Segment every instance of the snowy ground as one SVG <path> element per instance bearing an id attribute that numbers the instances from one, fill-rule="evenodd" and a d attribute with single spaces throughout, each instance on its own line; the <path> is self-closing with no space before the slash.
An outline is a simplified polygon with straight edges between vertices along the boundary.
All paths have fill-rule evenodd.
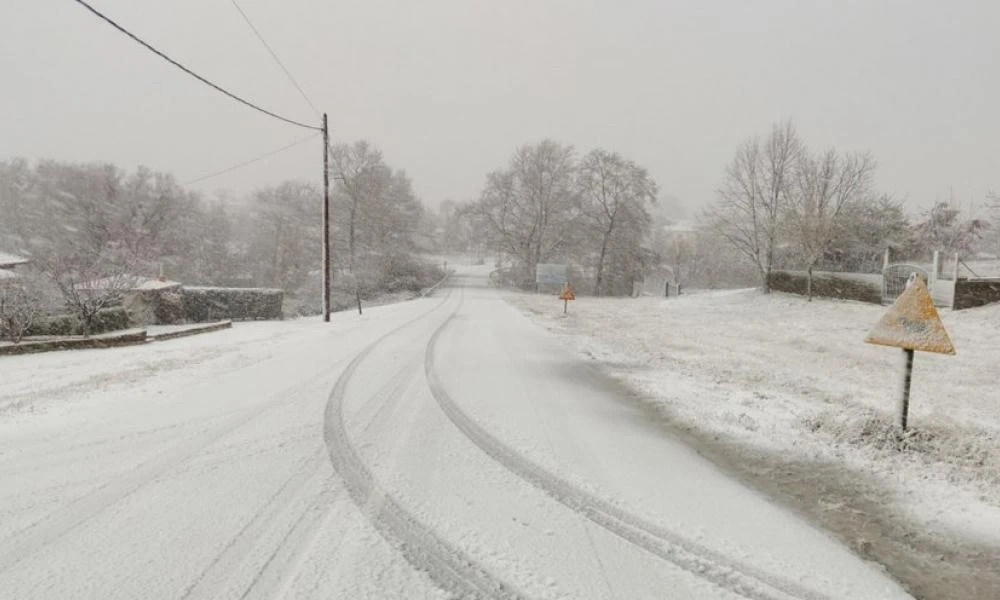
<path id="1" fill-rule="evenodd" d="M 910 416 L 914 432 L 902 452 L 890 434 L 901 370 L 900 351 L 864 344 L 861 340 L 886 309 L 854 302 L 818 300 L 810 304 L 795 296 L 743 290 L 701 293 L 666 299 L 581 299 L 571 304 L 569 316 L 562 315 L 562 303 L 548 295 L 508 294 L 507 299 L 553 331 L 566 334 L 565 342 L 640 393 L 667 421 L 690 433 L 692 442 L 723 464 L 841 535 L 861 553 L 882 561 L 917 594 L 929 598 L 1000 598 L 1000 498 L 1000 366 L 1000 306 L 942 314 L 958 353 L 955 357 L 917 353 Z"/>
<path id="2" fill-rule="evenodd" d="M 830 536 L 731 477 L 662 430 L 632 396 L 503 301 L 480 270 L 442 289 L 436 296 L 354 314 L 336 314 L 332 322 L 237 323 L 232 330 L 135 347 L 10 357 L 0 360 L 0 598 L 21 600 L 61 598 L 318 598 L 751 599 L 758 600 L 901 599 L 909 597 L 879 566 L 859 558 Z"/>

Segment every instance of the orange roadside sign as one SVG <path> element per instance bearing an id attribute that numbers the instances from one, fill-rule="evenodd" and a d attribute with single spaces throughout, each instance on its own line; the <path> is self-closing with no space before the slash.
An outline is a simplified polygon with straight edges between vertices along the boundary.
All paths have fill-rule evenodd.
<path id="1" fill-rule="evenodd" d="M 559 298 L 565 301 L 575 300 L 575 294 L 572 287 L 568 283 L 564 287 L 562 292 Z"/>
<path id="2" fill-rule="evenodd" d="M 922 278 L 916 276 L 882 318 L 868 334 L 864 341 L 868 343 L 905 349 L 954 355 L 956 351 L 942 323 L 932 298 Z"/>

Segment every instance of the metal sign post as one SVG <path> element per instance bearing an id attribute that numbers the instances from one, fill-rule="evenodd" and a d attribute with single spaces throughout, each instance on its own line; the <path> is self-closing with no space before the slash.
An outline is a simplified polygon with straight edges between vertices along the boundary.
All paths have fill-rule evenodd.
<path id="1" fill-rule="evenodd" d="M 897 423 L 899 430 L 905 432 L 908 425 L 908 412 L 915 350 L 954 355 L 955 350 L 945 329 L 923 278 L 914 273 L 910 277 L 906 288 L 889 310 L 868 334 L 865 339 L 866 343 L 902 348 L 904 352 L 905 362 Z"/>
<path id="2" fill-rule="evenodd" d="M 561 294 L 559 298 L 564 301 L 564 314 L 567 314 L 568 310 L 568 301 L 576 299 L 575 294 L 572 287 L 569 283 L 566 283 Z"/>
<path id="3" fill-rule="evenodd" d="M 904 373 L 897 424 L 901 431 L 905 431 L 907 427 L 909 400 L 912 377 L 913 364 L 915 351 L 912 349 L 904 349 L 905 361 Z"/>

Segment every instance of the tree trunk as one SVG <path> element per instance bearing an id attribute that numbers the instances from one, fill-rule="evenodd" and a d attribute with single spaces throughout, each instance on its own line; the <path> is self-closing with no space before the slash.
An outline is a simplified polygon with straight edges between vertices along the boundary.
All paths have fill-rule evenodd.
<path id="1" fill-rule="evenodd" d="M 766 260 L 764 282 L 764 294 L 770 294 L 771 290 L 771 284 L 770 280 L 772 272 L 773 262 L 773 239 L 769 246 L 766 255 Z"/>
<path id="2" fill-rule="evenodd" d="M 353 200 L 349 226 L 349 269 L 352 276 L 357 307 L 359 315 L 363 314 L 362 308 L 359 281 L 359 277 L 355 270 L 356 264 L 356 226 L 357 200 Z"/>
<path id="3" fill-rule="evenodd" d="M 762 286 L 761 288 L 764 293 L 770 293 L 770 272 L 758 261 L 756 265 L 758 269 L 759 276 L 761 277 L 761 282 Z"/>
<path id="4" fill-rule="evenodd" d="M 609 235 L 606 234 L 603 240 L 598 264 L 597 265 L 596 279 L 594 293 L 595 296 L 601 296 L 601 287 L 605 260 Z"/>
<path id="5" fill-rule="evenodd" d="M 84 312 L 82 320 L 82 334 L 84 338 L 89 338 L 90 335 L 93 329 L 93 322 L 95 315 L 88 312 Z"/>
<path id="6" fill-rule="evenodd" d="M 810 263 L 807 268 L 807 301 L 811 302 L 813 295 L 813 265 L 814 264 Z"/>

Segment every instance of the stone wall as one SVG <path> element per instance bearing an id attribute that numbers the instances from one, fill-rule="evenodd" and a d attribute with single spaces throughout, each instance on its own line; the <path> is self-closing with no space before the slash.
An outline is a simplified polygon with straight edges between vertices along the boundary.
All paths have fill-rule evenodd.
<path id="1" fill-rule="evenodd" d="M 874 284 L 858 280 L 838 277 L 827 273 L 813 275 L 813 296 L 853 300 L 870 303 L 881 304 L 882 300 L 882 291 L 880 287 Z M 805 274 L 791 273 L 780 271 L 771 273 L 770 282 L 772 290 L 801 295 L 806 295 L 808 278 Z"/>
<path id="2" fill-rule="evenodd" d="M 1000 302 L 1000 278 L 980 279 L 965 279 L 959 278 L 955 283 L 953 310 L 964 309 Z"/>

